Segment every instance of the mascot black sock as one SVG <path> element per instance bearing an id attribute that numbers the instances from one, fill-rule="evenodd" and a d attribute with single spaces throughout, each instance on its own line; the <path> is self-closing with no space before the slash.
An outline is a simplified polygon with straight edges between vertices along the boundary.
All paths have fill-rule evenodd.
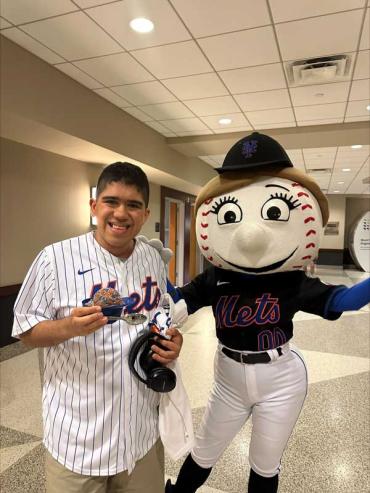
<path id="1" fill-rule="evenodd" d="M 195 493 L 198 488 L 204 484 L 208 477 L 212 469 L 213 468 L 203 468 L 198 465 L 192 458 L 190 454 L 189 454 L 181 468 L 175 485 L 172 486 L 171 493 Z"/>
<path id="2" fill-rule="evenodd" d="M 260 476 L 255 472 L 251 468 L 249 481 L 248 486 L 248 493 L 276 493 L 278 490 L 278 475 L 268 478 Z"/>

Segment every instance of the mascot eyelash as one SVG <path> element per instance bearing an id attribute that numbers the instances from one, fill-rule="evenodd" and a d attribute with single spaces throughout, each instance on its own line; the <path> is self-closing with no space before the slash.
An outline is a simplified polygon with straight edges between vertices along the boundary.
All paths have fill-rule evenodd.
<path id="1" fill-rule="evenodd" d="M 270 199 L 277 198 L 283 200 L 288 206 L 290 210 L 292 210 L 300 206 L 301 204 L 298 199 L 292 200 L 295 198 L 291 195 L 288 199 L 288 195 L 286 192 L 285 194 L 281 192 L 277 192 L 274 194 L 270 194 Z"/>
<path id="2" fill-rule="evenodd" d="M 230 194 L 227 198 L 226 196 L 221 198 L 217 201 L 215 203 L 210 211 L 212 213 L 217 214 L 223 204 L 229 203 L 238 204 L 239 200 L 235 197 L 231 197 Z"/>

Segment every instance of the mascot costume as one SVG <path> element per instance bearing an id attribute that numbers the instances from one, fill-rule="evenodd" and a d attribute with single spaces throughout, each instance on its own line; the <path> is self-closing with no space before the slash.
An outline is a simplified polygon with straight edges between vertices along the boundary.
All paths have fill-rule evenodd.
<path id="1" fill-rule="evenodd" d="M 212 306 L 219 343 L 215 359 L 215 380 L 206 411 L 192 450 L 185 460 L 175 484 L 167 482 L 166 493 L 194 493 L 206 480 L 214 466 L 232 439 L 252 415 L 253 423 L 249 453 L 250 469 L 248 493 L 277 493 L 281 458 L 300 413 L 307 393 L 307 373 L 303 357 L 290 343 L 293 333 L 293 315 L 300 310 L 331 320 L 337 320 L 343 311 L 359 309 L 370 301 L 370 279 L 351 287 L 327 285 L 316 278 L 309 278 L 304 271 L 306 266 L 316 258 L 323 229 L 329 217 L 327 200 L 316 183 L 307 175 L 294 168 L 286 152 L 274 139 L 259 133 L 253 133 L 239 141 L 230 149 L 217 176 L 204 186 L 196 200 L 196 230 L 199 247 L 211 266 L 184 287 L 171 289 L 174 300 L 183 298 L 187 304 L 188 312 L 192 313 L 205 306 Z"/>

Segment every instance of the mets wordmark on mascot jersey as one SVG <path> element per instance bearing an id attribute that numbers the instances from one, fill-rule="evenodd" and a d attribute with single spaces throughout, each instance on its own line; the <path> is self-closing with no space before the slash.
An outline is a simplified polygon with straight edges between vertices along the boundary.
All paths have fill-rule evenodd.
<path id="1" fill-rule="evenodd" d="M 136 461 L 143 457 L 158 439 L 158 412 L 159 394 L 152 391 L 132 376 L 127 363 L 129 347 L 145 325 L 131 326 L 122 320 L 108 325 L 85 337 L 76 337 L 55 346 L 43 349 L 45 362 L 43 396 L 44 444 L 55 459 L 69 469 L 81 474 L 92 475 L 113 475 L 124 470 L 132 471 Z M 132 296 L 136 302 L 130 311 L 145 313 L 150 320 L 161 294 L 166 291 L 166 270 L 159 254 L 152 246 L 136 240 L 135 248 L 129 259 L 123 260 L 113 256 L 96 242 L 92 232 L 48 246 L 39 255 L 31 266 L 15 305 L 15 316 L 13 336 L 18 336 L 42 321 L 60 319 L 70 315 L 71 310 L 102 287 L 115 287 L 123 297 Z"/>

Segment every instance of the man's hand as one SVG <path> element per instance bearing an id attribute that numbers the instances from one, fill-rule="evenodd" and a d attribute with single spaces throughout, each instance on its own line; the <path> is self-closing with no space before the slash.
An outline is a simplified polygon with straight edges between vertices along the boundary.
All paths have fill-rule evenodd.
<path id="1" fill-rule="evenodd" d="M 160 339 L 160 344 L 167 349 L 162 349 L 156 345 L 152 345 L 151 348 L 153 351 L 153 359 L 165 365 L 178 358 L 183 342 L 183 337 L 179 330 L 175 328 L 170 328 L 166 331 L 166 335 L 171 336 L 171 340 Z"/>
<path id="2" fill-rule="evenodd" d="M 72 309 L 70 316 L 65 319 L 65 334 L 70 338 L 78 336 L 86 336 L 94 332 L 107 324 L 108 317 L 104 316 L 100 306 L 91 306 L 87 307 L 79 307 Z"/>

